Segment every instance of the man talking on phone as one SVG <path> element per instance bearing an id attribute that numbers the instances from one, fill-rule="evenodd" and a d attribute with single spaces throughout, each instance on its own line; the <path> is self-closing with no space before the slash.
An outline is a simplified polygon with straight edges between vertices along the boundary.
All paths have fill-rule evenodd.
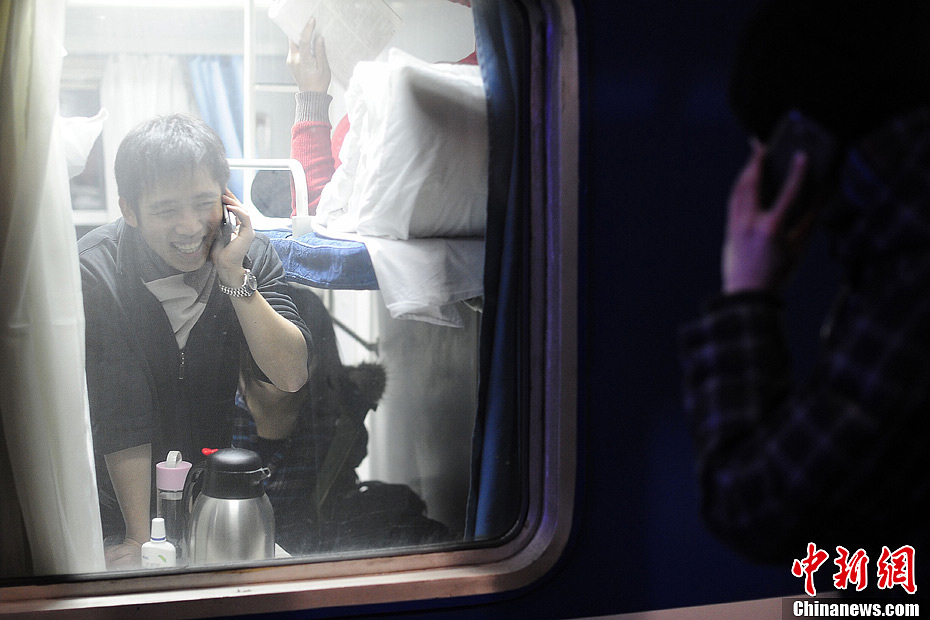
<path id="1" fill-rule="evenodd" d="M 116 156 L 115 171 L 122 217 L 85 235 L 78 243 L 86 321 L 86 370 L 108 567 L 138 567 L 140 545 L 148 540 L 152 503 L 154 464 L 176 449 L 188 460 L 199 461 L 202 451 L 230 446 L 241 348 L 246 347 L 256 372 L 279 389 L 292 392 L 302 388 L 308 377 L 312 338 L 287 293 L 282 264 L 265 236 L 255 233 L 248 214 L 227 187 L 229 168 L 221 138 L 202 121 L 183 115 L 157 117 L 134 128 L 122 142 Z"/>
<path id="2" fill-rule="evenodd" d="M 926 34 L 930 21 L 928 3 L 912 0 L 897 2 L 780 0 L 763 3 L 744 31 L 731 78 L 731 104 L 752 139 L 751 154 L 731 189 L 722 255 L 722 290 L 680 334 L 687 406 L 696 448 L 703 517 L 723 541 L 753 558 L 791 565 L 792 559 L 804 558 L 809 542 L 836 558 L 838 545 L 852 553 L 861 548 L 876 562 L 883 549 L 919 548 L 927 538 L 930 422 L 930 51 Z M 824 322 L 817 358 L 809 377 L 794 385 L 783 321 L 783 294 L 815 225 L 824 228 L 842 272 L 833 309 Z M 807 133 L 805 126 L 830 137 L 825 143 L 790 137 Z M 833 160 L 816 172 L 823 151 L 831 151 Z M 775 186 L 774 196 L 764 200 L 764 185 Z"/>

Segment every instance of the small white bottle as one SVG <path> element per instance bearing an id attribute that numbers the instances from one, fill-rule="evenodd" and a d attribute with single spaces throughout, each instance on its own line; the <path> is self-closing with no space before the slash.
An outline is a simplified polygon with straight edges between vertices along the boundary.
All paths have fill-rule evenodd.
<path id="1" fill-rule="evenodd" d="M 166 540 L 165 522 L 163 518 L 157 517 L 152 519 L 151 532 L 151 540 L 143 544 L 141 552 L 142 568 L 161 568 L 174 567 L 176 564 L 176 547 Z"/>

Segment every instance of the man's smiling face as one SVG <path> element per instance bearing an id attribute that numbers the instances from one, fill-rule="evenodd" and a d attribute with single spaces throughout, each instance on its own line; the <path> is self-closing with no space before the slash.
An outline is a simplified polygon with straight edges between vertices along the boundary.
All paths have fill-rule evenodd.
<path id="1" fill-rule="evenodd" d="M 147 245 L 169 265 L 182 272 L 194 271 L 204 265 L 208 259 L 211 247 L 217 235 L 222 216 L 222 206 L 221 197 L 223 190 L 204 168 L 198 168 L 189 175 L 182 176 L 143 193 L 138 205 L 134 208 L 120 201 L 120 205 L 125 221 L 139 231 Z"/>

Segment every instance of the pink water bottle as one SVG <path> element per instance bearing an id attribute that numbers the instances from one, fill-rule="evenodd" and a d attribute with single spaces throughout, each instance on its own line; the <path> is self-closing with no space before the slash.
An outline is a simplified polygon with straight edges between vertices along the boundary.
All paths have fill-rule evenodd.
<path id="1" fill-rule="evenodd" d="M 156 516 L 164 519 L 166 538 L 177 550 L 177 557 L 179 566 L 186 558 L 186 535 L 188 520 L 188 512 L 183 503 L 183 491 L 187 477 L 192 465 L 189 461 L 183 461 L 179 451 L 170 451 L 165 461 L 156 464 L 156 485 L 157 489 L 156 504 Z"/>

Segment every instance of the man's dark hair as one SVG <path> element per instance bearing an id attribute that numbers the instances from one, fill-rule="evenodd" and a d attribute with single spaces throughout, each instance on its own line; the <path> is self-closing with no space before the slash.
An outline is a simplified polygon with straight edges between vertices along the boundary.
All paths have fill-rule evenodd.
<path id="1" fill-rule="evenodd" d="M 848 143 L 866 134 L 894 116 L 930 104 L 930 4 L 924 0 L 767 0 L 761 4 L 744 29 L 731 73 L 730 100 L 736 116 L 748 132 L 763 141 L 768 139 L 777 122 L 789 109 L 796 108 L 833 132 L 841 143 Z"/>
<path id="2" fill-rule="evenodd" d="M 198 167 L 203 166 L 214 180 L 225 189 L 230 173 L 224 145 L 216 132 L 201 120 L 183 113 L 156 117 L 142 123 L 131 130 L 121 142 L 115 158 L 115 175 L 119 194 L 133 209 L 137 209 L 143 194 L 162 183 L 169 183 L 183 174 L 190 174 Z"/>

